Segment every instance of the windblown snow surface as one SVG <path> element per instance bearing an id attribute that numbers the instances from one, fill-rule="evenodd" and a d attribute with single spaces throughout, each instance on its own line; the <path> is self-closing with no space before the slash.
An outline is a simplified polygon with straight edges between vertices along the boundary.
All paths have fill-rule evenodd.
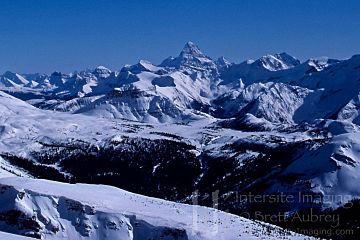
<path id="1" fill-rule="evenodd" d="M 11 178 L 0 178 L 1 196 L 1 213 L 13 211 L 20 223 L 14 226 L 9 224 L 1 228 L 12 232 L 21 233 L 49 239 L 171 239 L 304 239 L 304 237 L 264 223 L 256 222 L 219 211 L 214 209 L 175 203 L 158 199 L 146 197 L 121 190 L 117 188 L 101 185 L 93 185 L 79 184 L 73 185 L 42 180 L 13 177 Z"/>

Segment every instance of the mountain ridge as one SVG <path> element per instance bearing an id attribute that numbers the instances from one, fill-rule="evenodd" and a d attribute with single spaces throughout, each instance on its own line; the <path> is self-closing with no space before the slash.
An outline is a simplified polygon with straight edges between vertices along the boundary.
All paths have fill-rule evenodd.
<path id="1" fill-rule="evenodd" d="M 309 91 L 319 92 L 327 81 L 317 79 L 326 78 L 330 71 L 325 71 L 330 68 L 337 71 L 336 66 L 357 64 L 358 60 L 355 56 L 347 60 L 337 60 L 326 58 L 310 59 L 302 63 L 297 59 L 284 52 L 278 54 L 266 55 L 254 61 L 245 61 L 239 64 L 231 63 L 224 58 L 213 60 L 205 54 L 192 42 L 187 42 L 177 57 L 166 58 L 159 66 L 145 60 L 140 60 L 137 64 L 124 66 L 120 71 L 112 71 L 104 66 L 99 66 L 93 70 L 76 72 L 69 74 L 55 72 L 50 75 L 31 74 L 21 75 L 8 72 L 0 77 L 0 89 L 19 98 L 29 102 L 40 108 L 91 114 L 113 118 L 126 118 L 139 121 L 162 122 L 175 122 L 188 121 L 188 114 L 192 115 L 196 119 L 199 112 L 219 118 L 227 118 L 241 113 L 242 109 L 238 108 L 237 112 L 229 115 L 225 105 L 213 104 L 213 102 L 219 103 L 226 98 L 225 95 L 234 94 L 244 91 L 258 97 L 257 92 L 264 88 L 260 85 L 267 82 L 280 83 L 309 89 Z M 270 117 L 270 113 L 264 114 L 259 112 L 254 115 L 263 116 L 269 121 L 293 123 L 298 117 L 291 114 L 281 120 Z M 329 113 L 324 106 L 320 114 L 311 118 L 299 117 L 310 122 L 320 118 L 328 117 Z M 131 95 L 122 95 L 117 93 L 125 93 L 128 89 L 137 94 Z M 348 69 L 356 74 L 349 79 L 357 78 L 356 69 Z M 278 99 L 283 98 L 279 93 L 272 96 Z M 326 91 L 337 91 L 328 86 Z M 282 109 L 273 109 L 279 113 Z M 343 74 L 340 66 L 339 75 Z M 293 101 L 287 104 L 295 104 Z M 308 102 L 303 98 L 304 103 Z M 29 79 L 24 78 L 29 75 Z M 232 105 L 236 103 L 226 103 Z"/>

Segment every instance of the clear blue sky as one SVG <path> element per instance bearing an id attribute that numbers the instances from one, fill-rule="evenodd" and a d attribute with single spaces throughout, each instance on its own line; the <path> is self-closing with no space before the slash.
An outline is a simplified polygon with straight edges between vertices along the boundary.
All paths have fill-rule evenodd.
<path id="1" fill-rule="evenodd" d="M 180 1 L 170 0 L 42 0 L 0 0 L 0 72 L 7 70 L 19 72 L 51 72 L 57 70 L 66 72 L 94 67 L 98 65 L 104 65 L 114 70 L 118 70 L 126 63 L 134 64 L 140 59 L 147 59 L 157 64 L 170 55 L 177 55 L 185 43 L 190 40 L 198 44 L 201 50 L 213 58 L 223 55 L 232 61 L 240 62 L 246 59 L 259 57 L 265 54 L 285 51 L 303 60 L 312 57 L 325 55 L 336 58 L 346 58 L 360 52 L 360 1 L 356 0 L 244 0 L 184 0 Z"/>

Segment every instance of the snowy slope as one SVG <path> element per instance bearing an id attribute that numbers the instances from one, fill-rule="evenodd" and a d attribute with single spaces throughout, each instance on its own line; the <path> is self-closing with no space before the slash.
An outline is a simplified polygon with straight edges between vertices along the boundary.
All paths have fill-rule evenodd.
<path id="1" fill-rule="evenodd" d="M 259 118 L 263 118 L 273 123 L 283 123 L 285 124 L 298 123 L 304 120 L 312 121 L 314 119 L 311 111 L 316 108 L 315 103 L 323 91 L 316 91 L 296 86 L 280 83 L 266 82 L 268 83 L 254 83 L 242 89 L 230 92 L 222 95 L 215 99 L 212 103 L 217 106 L 217 110 L 222 117 L 228 117 L 243 116 L 246 114 L 251 114 Z"/>
<path id="2" fill-rule="evenodd" d="M 38 142 L 67 142 L 79 140 L 101 145 L 114 138 L 121 138 L 122 136 L 133 137 L 138 137 L 152 139 L 173 139 L 173 137 L 159 134 L 156 133 L 170 133 L 192 144 L 200 151 L 204 148 L 211 147 L 212 141 L 223 144 L 254 134 L 251 132 L 243 132 L 230 129 L 217 128 L 217 119 L 207 117 L 185 124 L 159 123 L 149 124 L 121 119 L 113 119 L 101 118 L 79 114 L 75 114 L 38 109 L 20 100 L 0 91 L 0 111 L 3 113 L 0 118 L 0 152 L 12 152 L 21 155 L 26 154 L 31 150 L 35 150 L 42 146 Z M 293 134 L 270 132 L 269 135 L 279 135 L 284 136 L 288 135 L 288 138 L 295 138 L 306 139 L 310 137 L 305 134 L 297 133 Z"/>
<path id="3" fill-rule="evenodd" d="M 28 174 L 22 169 L 20 169 L 14 166 L 6 161 L 1 157 L 0 158 L 0 178 L 7 177 L 12 177 L 17 176 L 30 178 L 32 177 Z"/>
<path id="4" fill-rule="evenodd" d="M 13 234 L 2 232 L 0 230 L 0 239 L 5 240 L 30 240 L 34 238 L 31 238 L 23 236 Z"/>
<path id="5" fill-rule="evenodd" d="M 299 182 L 305 182 L 310 181 L 311 185 L 311 191 L 318 193 L 326 199 L 323 203 L 323 208 L 331 208 L 335 209 L 341 206 L 345 203 L 354 199 L 360 199 L 360 190 L 357 184 L 360 180 L 359 168 L 360 164 L 360 130 L 359 126 L 354 125 L 350 123 L 330 120 L 323 123 L 333 136 L 329 142 L 319 147 L 314 146 L 315 150 L 306 152 L 286 168 L 280 175 L 298 178 Z M 280 182 L 271 188 L 277 191 L 283 189 L 289 190 L 288 186 L 280 187 L 284 184 Z"/>
<path id="6" fill-rule="evenodd" d="M 342 108 L 341 109 L 338 114 L 338 119 L 341 120 L 348 121 L 358 125 L 360 125 L 360 92 L 359 95 L 356 96 L 351 100 Z"/>
<path id="7" fill-rule="evenodd" d="M 264 239 L 310 239 L 267 224 L 255 222 L 209 208 L 180 204 L 134 194 L 112 187 L 80 184 L 72 185 L 42 180 L 33 180 L 22 178 L 2 178 L 0 182 L 1 189 L 0 210 L 3 216 L 11 210 L 18 211 L 22 215 L 15 220 L 19 222 L 29 219 L 27 224 L 13 226 L 9 224 L 0 223 L 0 229 L 29 235 L 42 236 L 46 239 L 158 239 Z"/>

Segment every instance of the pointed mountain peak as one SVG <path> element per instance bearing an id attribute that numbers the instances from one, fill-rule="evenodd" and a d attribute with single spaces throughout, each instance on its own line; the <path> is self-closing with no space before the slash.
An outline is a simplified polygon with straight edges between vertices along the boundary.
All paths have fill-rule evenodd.
<path id="1" fill-rule="evenodd" d="M 171 57 L 167 58 L 158 66 L 163 67 L 172 67 L 177 68 L 186 67 L 202 69 L 207 69 L 211 68 L 212 69 L 216 67 L 215 63 L 212 59 L 201 52 L 197 45 L 190 41 L 186 43 L 179 56 L 175 58 Z"/>
<path id="2" fill-rule="evenodd" d="M 203 57 L 205 56 L 200 50 L 198 46 L 194 43 L 190 41 L 188 42 L 187 42 L 181 52 L 181 55 L 187 54 L 185 55 L 191 55 L 199 57 Z"/>

